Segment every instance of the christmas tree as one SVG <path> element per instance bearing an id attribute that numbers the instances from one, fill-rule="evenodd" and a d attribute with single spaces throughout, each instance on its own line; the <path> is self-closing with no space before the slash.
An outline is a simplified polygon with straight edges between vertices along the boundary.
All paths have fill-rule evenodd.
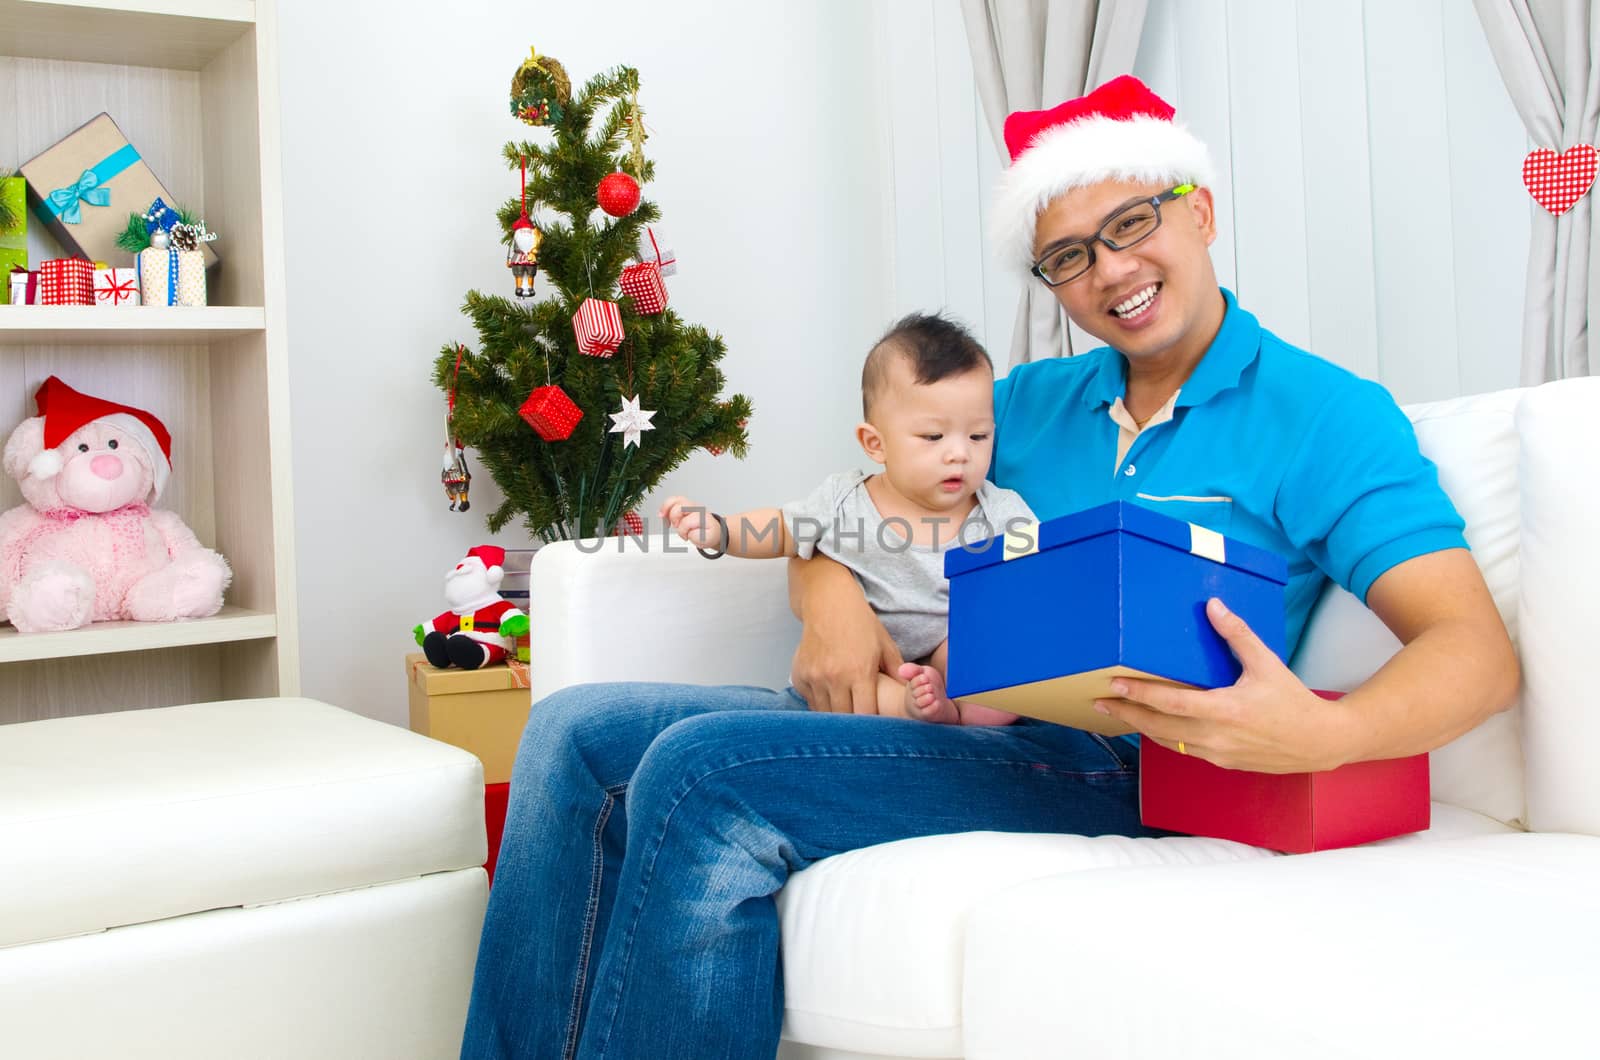
<path id="1" fill-rule="evenodd" d="M 522 120 L 554 135 L 544 142 L 507 143 L 503 155 L 513 173 L 522 173 L 522 191 L 497 212 L 518 298 L 469 291 L 464 306 L 479 336 L 478 350 L 447 344 L 435 360 L 433 382 L 451 398 L 444 479 L 453 501 L 465 498 L 465 462 L 458 446 L 471 446 L 506 496 L 487 519 L 495 533 L 520 514 L 531 534 L 545 541 L 605 535 L 621 524 L 646 493 L 698 448 L 744 457 L 750 402 L 744 394 L 722 398 L 722 338 L 681 319 L 666 303 L 668 295 L 651 251 L 658 206 L 640 196 L 655 170 L 642 151 L 646 131 L 638 105 L 639 73 L 625 66 L 597 75 L 574 94 L 560 62 L 534 52 L 513 78 L 511 112 Z"/>

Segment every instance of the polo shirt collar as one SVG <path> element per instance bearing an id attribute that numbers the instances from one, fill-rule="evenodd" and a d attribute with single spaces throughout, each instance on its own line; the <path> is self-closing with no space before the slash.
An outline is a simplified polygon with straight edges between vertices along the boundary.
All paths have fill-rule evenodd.
<path id="1" fill-rule="evenodd" d="M 1243 371 L 1257 358 L 1260 342 L 1260 326 L 1254 315 L 1240 308 L 1233 293 L 1225 288 L 1220 288 L 1226 304 L 1224 319 L 1211 345 L 1177 395 L 1177 407 L 1201 405 L 1223 391 L 1237 386 Z M 1108 406 L 1126 393 L 1126 359 L 1119 353 L 1110 348 L 1083 392 L 1085 404 L 1096 409 Z"/>

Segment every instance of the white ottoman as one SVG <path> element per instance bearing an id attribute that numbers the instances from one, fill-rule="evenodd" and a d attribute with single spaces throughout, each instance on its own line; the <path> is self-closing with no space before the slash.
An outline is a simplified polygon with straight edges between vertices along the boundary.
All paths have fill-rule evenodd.
<path id="1" fill-rule="evenodd" d="M 467 752 L 309 699 L 268 699 L 192 705 L 0 726 L 0 1057 L 451 1057 L 458 1050 L 487 890 L 481 765 Z"/>

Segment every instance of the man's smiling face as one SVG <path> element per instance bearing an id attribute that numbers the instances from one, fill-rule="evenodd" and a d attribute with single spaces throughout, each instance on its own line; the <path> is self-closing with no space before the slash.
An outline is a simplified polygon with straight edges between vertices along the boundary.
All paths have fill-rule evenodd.
<path id="1" fill-rule="evenodd" d="M 1210 191 L 1202 187 L 1161 206 L 1161 225 L 1151 235 L 1125 250 L 1113 251 L 1100 242 L 1093 243 L 1094 264 L 1083 276 L 1051 289 L 1075 324 L 1128 357 L 1131 363 L 1158 362 L 1166 355 L 1198 357 L 1214 333 L 1216 308 L 1220 297 L 1208 249 L 1217 234 Z M 1037 261 L 1067 240 L 1090 237 L 1121 208 L 1166 192 L 1171 185 L 1107 182 L 1071 189 L 1052 201 L 1036 219 L 1034 250 Z M 1185 348 L 1199 337 L 1205 340 L 1197 353 Z"/>

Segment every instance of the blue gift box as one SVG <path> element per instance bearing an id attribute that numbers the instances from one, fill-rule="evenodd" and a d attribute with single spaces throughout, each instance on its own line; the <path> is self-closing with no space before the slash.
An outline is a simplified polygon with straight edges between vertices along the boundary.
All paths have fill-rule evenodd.
<path id="1" fill-rule="evenodd" d="M 955 548 L 946 553 L 945 571 L 950 587 L 947 689 L 951 697 L 969 697 L 987 706 L 1108 735 L 1119 735 L 1132 730 L 1091 708 L 1094 698 L 1113 698 L 1109 682 L 1119 675 L 1185 686 L 1211 688 L 1233 683 L 1241 671 L 1225 641 L 1214 631 L 1204 611 L 1208 598 L 1218 597 L 1282 658 L 1286 636 L 1284 603 L 1287 563 L 1274 553 L 1228 539 L 1217 532 L 1121 501 L 1018 529 L 969 548 Z"/>

